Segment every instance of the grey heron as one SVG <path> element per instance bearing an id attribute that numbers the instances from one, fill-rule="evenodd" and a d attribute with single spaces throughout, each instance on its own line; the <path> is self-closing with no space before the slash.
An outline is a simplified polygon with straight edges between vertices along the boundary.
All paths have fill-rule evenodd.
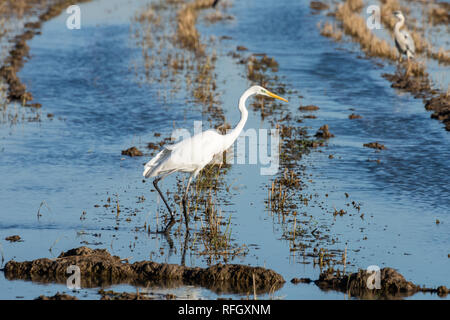
<path id="1" fill-rule="evenodd" d="M 402 56 L 402 55 L 406 55 L 408 60 L 411 58 L 414 58 L 415 52 L 415 47 L 414 42 L 410 34 L 407 30 L 401 30 L 405 22 L 405 18 L 401 11 L 396 11 L 392 13 L 399 21 L 395 24 L 394 31 L 395 44 L 399 52 L 400 57 L 400 61 Z"/>

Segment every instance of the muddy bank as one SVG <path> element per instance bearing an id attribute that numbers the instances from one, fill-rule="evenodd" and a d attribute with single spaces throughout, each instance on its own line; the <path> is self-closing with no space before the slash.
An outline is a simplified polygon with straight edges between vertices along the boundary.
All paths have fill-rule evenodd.
<path id="1" fill-rule="evenodd" d="M 340 275 L 339 272 L 322 272 L 319 279 L 314 282 L 319 288 L 326 291 L 333 290 L 343 292 L 355 297 L 366 299 L 378 298 L 387 299 L 396 299 L 410 296 L 418 292 L 424 292 L 435 293 L 442 297 L 446 296 L 449 291 L 445 286 L 441 286 L 436 289 L 422 287 L 406 280 L 403 276 L 394 269 L 386 267 L 380 270 L 380 289 L 369 289 L 368 284 L 376 285 L 373 274 L 363 270 L 347 275 Z"/>
<path id="2" fill-rule="evenodd" d="M 131 264 L 117 256 L 113 256 L 105 249 L 91 249 L 87 247 L 79 247 L 60 254 L 58 258 L 54 259 L 43 258 L 24 262 L 9 261 L 5 266 L 4 271 L 5 277 L 9 280 L 19 279 L 45 283 L 66 283 L 68 275 L 66 271 L 69 266 L 74 265 L 79 266 L 81 273 L 81 287 L 95 287 L 114 284 L 125 283 L 140 285 L 156 284 L 169 287 L 175 287 L 183 285 L 195 285 L 204 287 L 216 292 L 243 293 L 253 292 L 254 288 L 259 294 L 280 289 L 285 281 L 282 276 L 271 270 L 259 267 L 252 267 L 243 265 L 231 264 L 227 265 L 219 264 L 206 268 L 188 267 L 172 264 L 162 264 L 150 261 L 142 261 Z"/>
<path id="3" fill-rule="evenodd" d="M 142 156 L 143 156 L 143 154 L 139 149 L 134 146 L 122 151 L 121 152 L 122 155 L 126 155 L 131 157 Z"/>
<path id="4" fill-rule="evenodd" d="M 25 105 L 29 101 L 33 100 L 32 94 L 28 92 L 26 86 L 20 79 L 17 74 L 23 66 L 29 56 L 29 49 L 27 42 L 37 34 L 40 34 L 40 30 L 43 23 L 59 15 L 69 6 L 74 4 L 91 1 L 89 0 L 81 0 L 77 1 L 71 0 L 56 0 L 48 2 L 47 8 L 41 9 L 42 4 L 38 1 L 31 1 L 21 9 L 25 12 L 32 12 L 35 10 L 42 12 L 38 17 L 37 21 L 25 23 L 23 33 L 16 36 L 10 41 L 14 44 L 6 57 L 0 69 L 0 76 L 8 86 L 7 98 L 11 101 L 18 101 Z M 41 105 L 37 102 L 28 106 L 36 107 Z"/>
<path id="5" fill-rule="evenodd" d="M 372 143 L 367 143 L 363 144 L 364 147 L 369 148 L 375 149 L 378 150 L 385 150 L 387 149 L 384 145 L 379 143 L 380 142 L 370 142 Z"/>

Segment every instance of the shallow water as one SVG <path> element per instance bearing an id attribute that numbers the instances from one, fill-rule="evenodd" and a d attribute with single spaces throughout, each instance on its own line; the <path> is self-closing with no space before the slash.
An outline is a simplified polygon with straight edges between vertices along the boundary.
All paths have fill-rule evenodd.
<path id="1" fill-rule="evenodd" d="M 42 103 L 42 122 L 22 122 L 12 126 L 0 125 L 0 162 L 1 192 L 0 249 L 5 261 L 55 257 L 62 251 L 85 244 L 95 248 L 106 248 L 112 253 L 135 261 L 150 259 L 160 262 L 181 263 L 182 236 L 173 235 L 177 251 L 170 251 L 166 239 L 135 229 L 147 223 L 154 226 L 157 207 L 164 209 L 157 199 L 150 182 L 142 183 L 142 166 L 151 156 L 131 158 L 122 156 L 120 151 L 134 145 L 145 151 L 146 142 L 154 141 L 154 132 L 169 136 L 174 124 L 192 130 L 194 120 L 202 120 L 201 109 L 188 102 L 180 94 L 165 100 L 159 95 L 160 85 L 141 83 L 133 68 L 141 60 L 141 53 L 130 35 L 130 24 L 133 16 L 143 5 L 142 1 L 112 1 L 100 0 L 82 5 L 82 30 L 65 29 L 65 14 L 45 24 L 41 34 L 29 42 L 32 57 L 19 74 L 38 102 Z M 308 189 L 328 209 L 345 208 L 349 214 L 335 218 L 316 205 L 301 208 L 327 228 L 337 242 L 333 247 L 343 250 L 347 246 L 350 272 L 373 265 L 394 267 L 410 281 L 429 287 L 450 286 L 449 229 L 450 188 L 447 177 L 450 167 L 450 134 L 443 129 L 441 123 L 430 119 L 421 101 L 395 91 L 380 74 L 394 71 L 392 66 L 379 67 L 369 60 L 358 58 L 357 46 L 350 43 L 337 44 L 320 36 L 316 25 L 321 17 L 310 13 L 308 1 L 235 1 L 228 13 L 235 15 L 235 20 L 210 26 L 199 25 L 203 35 L 232 36 L 219 44 L 219 58 L 216 64 L 219 89 L 227 121 L 234 124 L 240 119 L 235 102 L 249 83 L 241 76 L 244 70 L 225 54 L 238 45 L 244 45 L 252 52 L 263 52 L 275 58 L 280 66 L 278 75 L 300 94 L 287 95 L 292 114 L 297 115 L 299 105 L 318 104 L 317 119 L 304 119 L 312 134 L 323 124 L 328 124 L 335 138 L 330 139 L 327 146 L 304 157 L 301 162 L 310 178 Z M 289 251 L 289 243 L 281 238 L 283 225 L 266 210 L 267 185 L 272 177 L 260 175 L 260 165 L 233 165 L 225 177 L 227 184 L 234 186 L 225 196 L 229 202 L 221 208 L 225 217 L 232 216 L 232 237 L 235 244 L 248 246 L 249 253 L 230 262 L 264 266 L 279 272 L 288 282 L 274 294 L 275 298 L 346 299 L 344 294 L 321 291 L 313 285 L 293 285 L 288 281 L 294 277 L 318 278 L 320 268 Z M 0 272 L 0 299 L 29 298 L 69 290 L 63 285 L 42 285 L 21 281 L 7 281 Z M 170 292 L 186 298 L 216 298 L 217 294 L 201 288 L 183 287 Z M 270 128 L 256 112 L 251 112 L 246 128 Z M 187 251 L 186 265 L 207 266 L 207 260 Z M 378 153 L 363 147 L 364 143 L 378 141 L 388 148 Z M 114 209 L 102 207 L 108 197 L 123 208 L 118 220 Z M 76 295 L 80 298 L 98 298 L 97 289 L 81 289 Z M 176 177 L 169 177 L 162 182 L 163 189 L 176 190 Z M 353 200 L 361 203 L 362 220 L 357 211 L 345 205 Z M 25 242 L 9 243 L 2 239 L 18 233 Z M 135 291 L 132 286 L 114 286 L 115 291 Z M 360 114 L 363 119 L 349 120 L 347 116 L 353 112 Z M 418 294 L 410 298 L 437 298 L 432 295 Z M 147 200 L 141 203 L 137 199 L 143 194 Z M 46 117 L 47 112 L 55 115 L 52 119 Z M 366 160 L 380 159 L 380 164 Z M 164 293 L 167 289 L 151 288 Z"/>

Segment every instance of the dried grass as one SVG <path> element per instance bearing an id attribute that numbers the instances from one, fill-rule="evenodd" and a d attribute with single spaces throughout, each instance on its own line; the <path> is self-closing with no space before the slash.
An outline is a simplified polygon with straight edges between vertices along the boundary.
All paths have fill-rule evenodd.
<path id="1" fill-rule="evenodd" d="M 357 13 L 355 12 L 357 7 L 354 0 L 348 0 L 339 6 L 336 12 L 336 16 L 337 20 L 341 21 L 344 32 L 352 37 L 356 41 L 360 43 L 362 49 L 368 56 L 372 56 L 391 59 L 396 61 L 397 53 L 385 40 L 382 40 L 375 36 L 367 27 L 365 19 Z"/>
<path id="2" fill-rule="evenodd" d="M 326 22 L 322 27 L 320 23 L 319 23 L 318 27 L 320 30 L 321 35 L 332 38 L 337 41 L 340 41 L 342 38 L 342 32 L 335 26 L 328 22 Z"/>
<path id="3" fill-rule="evenodd" d="M 204 54 L 205 49 L 204 45 L 200 42 L 200 35 L 196 27 L 196 24 L 198 16 L 198 11 L 202 9 L 210 8 L 212 6 L 213 0 L 196 0 L 183 6 L 181 10 L 177 13 L 177 28 L 176 37 L 181 47 L 195 52 L 199 54 Z"/>

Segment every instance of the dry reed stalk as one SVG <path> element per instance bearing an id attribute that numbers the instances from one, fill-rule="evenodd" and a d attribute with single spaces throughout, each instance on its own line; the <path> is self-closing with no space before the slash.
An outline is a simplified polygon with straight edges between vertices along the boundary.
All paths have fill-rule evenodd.
<path id="1" fill-rule="evenodd" d="M 183 6 L 181 10 L 177 13 L 177 27 L 176 38 L 179 42 L 182 48 L 185 48 L 195 52 L 198 54 L 203 54 L 205 49 L 203 45 L 200 40 L 200 35 L 196 27 L 196 23 L 198 16 L 198 11 L 202 9 L 210 8 L 212 6 L 213 0 L 196 0 Z"/>

